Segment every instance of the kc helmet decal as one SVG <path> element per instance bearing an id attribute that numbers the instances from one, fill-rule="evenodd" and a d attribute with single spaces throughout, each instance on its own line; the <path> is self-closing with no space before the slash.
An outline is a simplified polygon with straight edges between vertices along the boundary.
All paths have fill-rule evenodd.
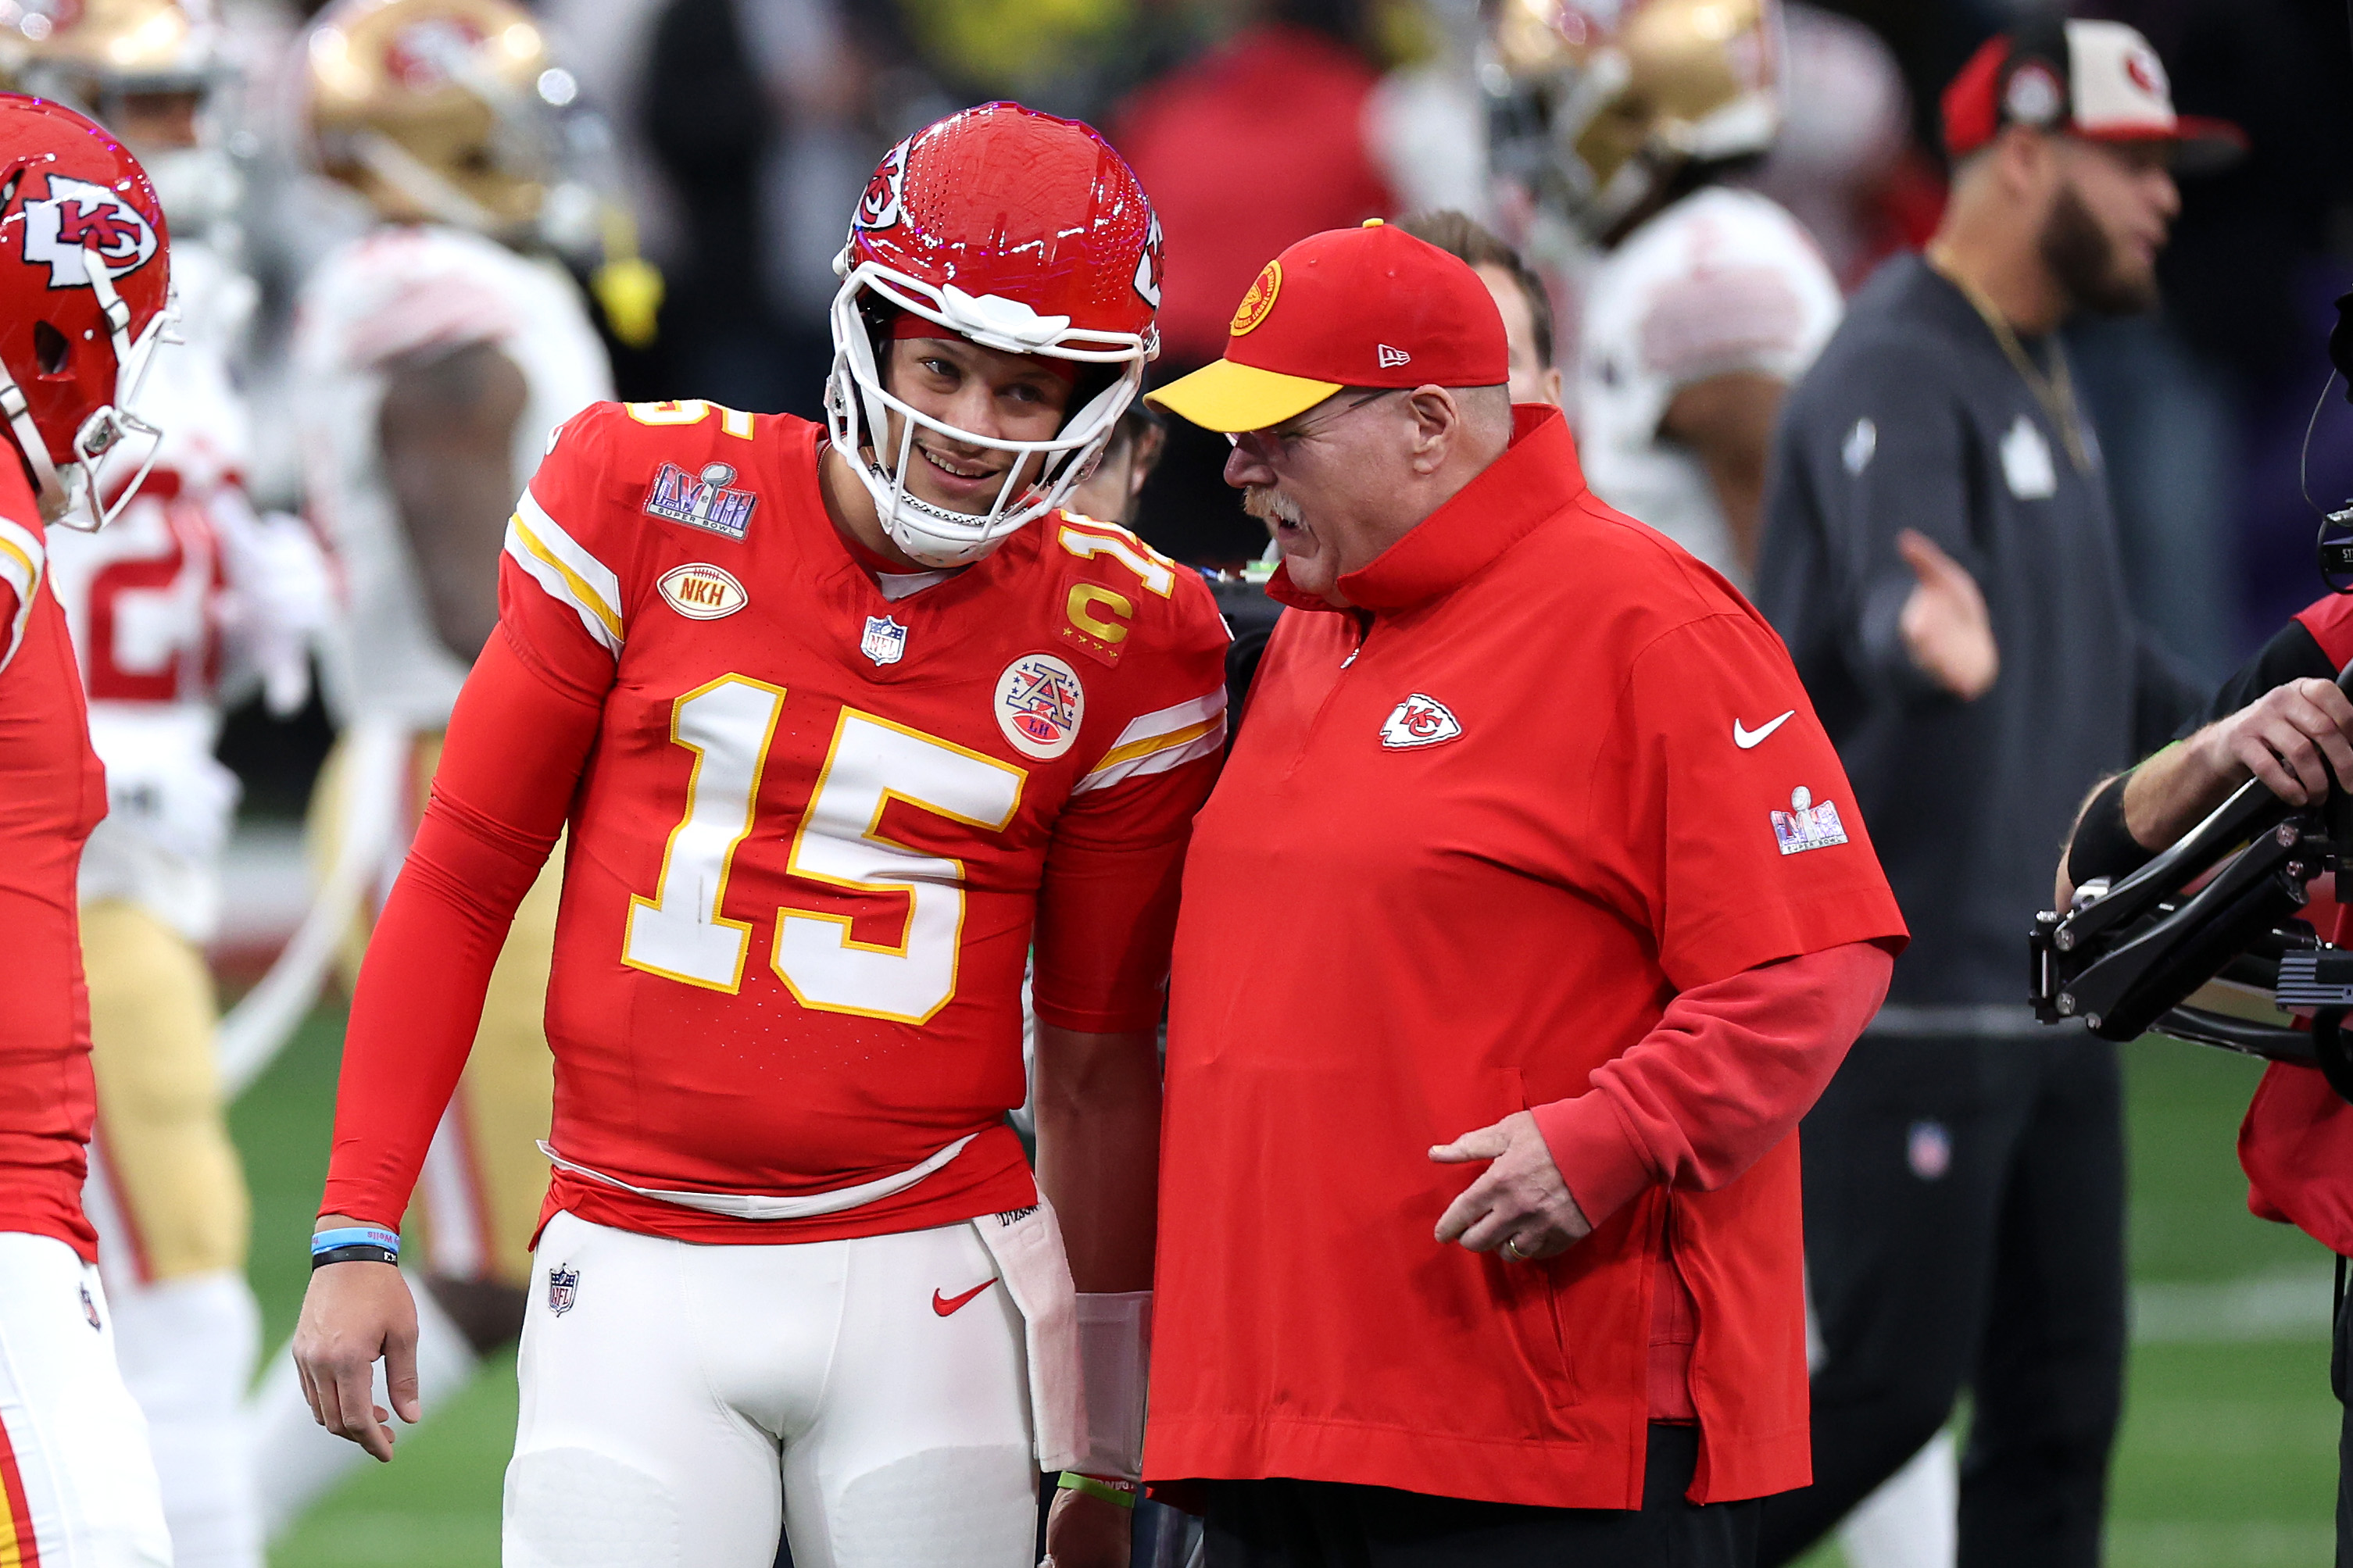
<path id="1" fill-rule="evenodd" d="M 900 223 L 903 216 L 902 193 L 911 139 L 902 139 L 887 155 L 872 175 L 853 216 L 854 227 L 871 231 L 889 228 Z"/>
<path id="2" fill-rule="evenodd" d="M 1151 218 L 1143 249 L 1138 259 L 1134 283 L 1137 294 L 1155 310 L 1161 306 L 1164 244 L 1160 221 L 1155 213 Z"/>
<path id="3" fill-rule="evenodd" d="M 113 278 L 142 268 L 156 255 L 159 242 L 155 230 L 143 214 L 114 190 L 100 184 L 52 174 L 47 176 L 46 198 L 25 203 L 23 255 L 28 262 L 49 266 L 49 289 L 89 286 L 84 249 L 95 249 Z"/>

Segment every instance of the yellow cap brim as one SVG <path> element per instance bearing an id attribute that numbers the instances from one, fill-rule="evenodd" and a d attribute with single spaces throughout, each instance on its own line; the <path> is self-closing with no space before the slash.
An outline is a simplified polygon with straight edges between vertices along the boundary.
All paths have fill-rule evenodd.
<path id="1" fill-rule="evenodd" d="M 1146 403 L 1210 430 L 1231 434 L 1265 428 L 1295 416 L 1339 391 L 1343 384 L 1307 379 L 1263 370 L 1219 359 L 1145 395 Z"/>

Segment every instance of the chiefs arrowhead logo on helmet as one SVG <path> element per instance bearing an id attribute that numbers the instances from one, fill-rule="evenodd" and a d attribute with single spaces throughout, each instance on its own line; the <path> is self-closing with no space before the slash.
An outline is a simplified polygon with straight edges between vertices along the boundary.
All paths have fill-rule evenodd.
<path id="1" fill-rule="evenodd" d="M 1139 258 L 1134 281 L 1136 291 L 1156 312 L 1162 302 L 1163 235 L 1160 222 L 1155 213 L 1151 217 L 1143 250 Z"/>
<path id="2" fill-rule="evenodd" d="M 873 174 L 852 218 L 855 228 L 876 231 L 900 224 L 903 214 L 902 198 L 911 137 L 901 142 L 887 154 Z"/>
<path id="3" fill-rule="evenodd" d="M 95 249 L 114 277 L 137 269 L 155 256 L 159 239 L 153 227 L 138 209 L 109 187 L 53 174 L 47 175 L 47 198 L 26 203 L 23 255 L 26 262 L 49 266 L 48 288 L 87 287 L 90 280 L 84 259 L 85 248 Z"/>

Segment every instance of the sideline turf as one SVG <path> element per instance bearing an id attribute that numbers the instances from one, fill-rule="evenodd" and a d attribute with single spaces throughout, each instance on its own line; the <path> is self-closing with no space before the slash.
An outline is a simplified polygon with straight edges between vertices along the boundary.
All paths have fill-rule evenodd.
<path id="1" fill-rule="evenodd" d="M 2330 1560 L 2337 1408 L 2327 1391 L 2326 1339 L 2309 1329 L 2284 1339 L 2136 1345 L 2113 1486 L 2109 1560 L 2120 1568 L 2283 1568 Z M 2201 1048 L 2147 1039 L 2126 1050 L 2133 1209 L 2132 1261 L 2137 1283 L 2216 1285 L 2253 1276 L 2286 1276 L 2293 1290 L 2325 1289 L 2323 1250 L 2292 1231 L 2248 1216 L 2233 1153 L 2236 1126 L 2260 1067 Z M 360 1471 L 271 1553 L 272 1568 L 495 1568 L 501 1473 L 512 1436 L 515 1400 L 511 1357 L 485 1370 L 459 1402 L 402 1440 L 396 1463 Z M 237 1107 L 231 1121 L 254 1194 L 255 1238 L 250 1274 L 263 1304 L 266 1345 L 273 1353 L 290 1330 L 308 1273 L 304 1242 L 325 1171 L 342 1012 L 322 1010 Z M 1809 1560 L 1809 1568 L 1829 1568 L 1840 1559 L 1828 1550 Z"/>

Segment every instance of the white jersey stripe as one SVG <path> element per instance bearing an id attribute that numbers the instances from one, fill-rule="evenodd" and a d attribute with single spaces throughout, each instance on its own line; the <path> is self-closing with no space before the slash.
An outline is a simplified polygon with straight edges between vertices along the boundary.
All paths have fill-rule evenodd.
<path id="1" fill-rule="evenodd" d="M 1074 794 L 1119 783 L 1129 778 L 1164 772 L 1221 746 L 1226 733 L 1227 692 L 1222 686 L 1201 697 L 1135 718 L 1124 729 L 1110 749 L 1072 789 Z"/>
<path id="2" fill-rule="evenodd" d="M 40 540 L 28 530 L 8 520 L 0 519 L 0 582 L 5 582 L 14 591 L 18 604 L 7 629 L 5 647 L 0 647 L 0 668 L 6 668 L 21 642 L 45 565 L 45 552 Z"/>
<path id="3" fill-rule="evenodd" d="M 571 538 L 526 490 L 511 521 L 504 552 L 556 599 L 573 607 L 592 637 L 617 657 L 625 636 L 619 605 L 621 595 L 618 577 Z"/>

